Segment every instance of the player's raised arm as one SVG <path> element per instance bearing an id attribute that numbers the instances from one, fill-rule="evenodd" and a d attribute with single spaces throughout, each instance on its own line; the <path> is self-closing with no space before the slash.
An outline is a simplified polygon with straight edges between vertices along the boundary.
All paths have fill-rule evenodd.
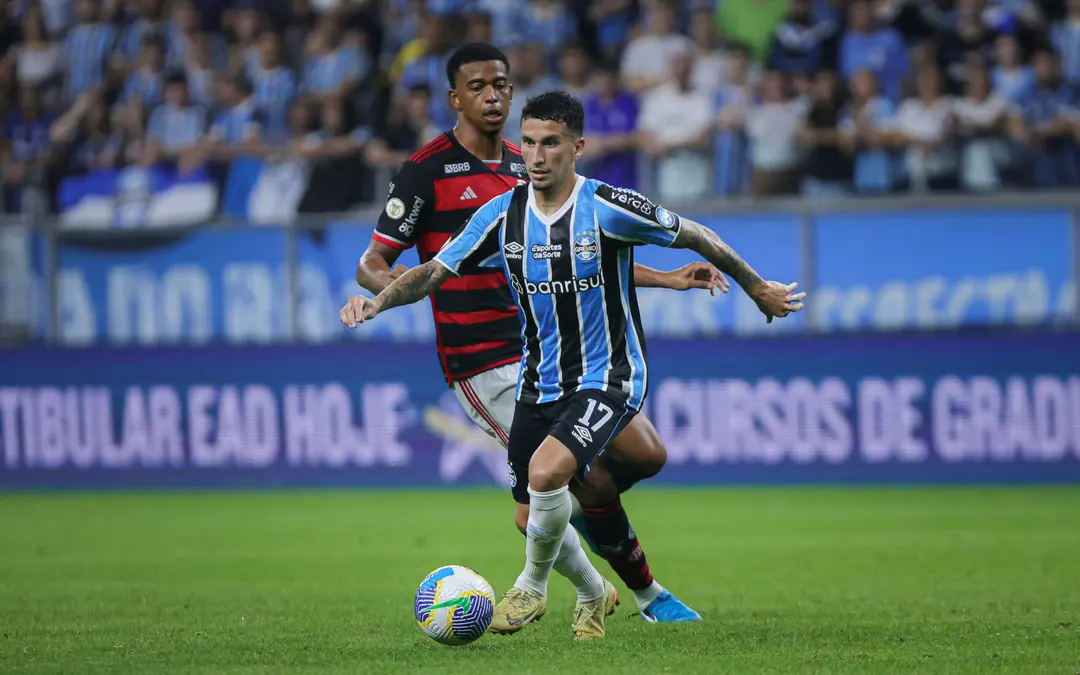
<path id="1" fill-rule="evenodd" d="M 595 193 L 595 202 L 602 210 L 597 211 L 597 221 L 604 234 L 629 245 L 653 244 L 673 248 L 686 248 L 694 250 L 718 269 L 733 278 L 754 301 L 766 316 L 767 322 L 801 309 L 805 293 L 793 293 L 798 284 L 784 284 L 772 281 L 766 281 L 711 229 L 663 208 L 637 192 L 600 184 Z"/>
<path id="2" fill-rule="evenodd" d="M 766 281 L 717 234 L 711 229 L 688 219 L 681 219 L 681 226 L 675 240 L 669 245 L 673 248 L 684 248 L 693 250 L 734 279 L 765 315 L 768 323 L 775 317 L 782 317 L 802 309 L 805 293 L 795 293 L 797 282 L 786 284 L 774 281 Z"/>

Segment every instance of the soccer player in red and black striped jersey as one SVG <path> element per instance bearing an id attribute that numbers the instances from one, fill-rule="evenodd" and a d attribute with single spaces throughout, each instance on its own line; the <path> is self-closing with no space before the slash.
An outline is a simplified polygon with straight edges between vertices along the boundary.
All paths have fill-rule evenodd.
<path id="1" fill-rule="evenodd" d="M 503 138 L 503 127 L 509 112 L 512 94 L 507 57 L 491 44 L 475 43 L 459 48 L 448 61 L 449 103 L 458 113 L 457 125 L 416 152 L 395 176 L 370 244 L 357 266 L 356 279 L 361 286 L 377 295 L 406 268 L 395 264 L 401 252 L 416 245 L 421 263 L 428 262 L 483 204 L 529 179 L 520 150 Z M 450 279 L 431 296 L 439 360 L 446 380 L 472 421 L 506 446 L 515 408 L 515 392 L 522 353 L 521 324 L 504 272 L 480 266 L 467 261 L 459 278 Z M 650 622 L 695 621 L 701 617 L 655 581 L 618 495 L 638 480 L 658 473 L 667 455 L 652 425 L 640 415 L 615 440 L 623 457 L 633 457 L 638 464 L 626 467 L 609 458 L 578 492 L 582 513 L 572 521 L 597 553 L 605 558 L 631 591 L 644 619 Z M 589 563 L 574 529 L 568 529 L 553 568 L 576 585 L 580 602 L 592 602 L 604 593 L 605 585 Z M 710 265 L 695 263 L 667 273 L 635 265 L 635 285 L 640 287 L 727 289 L 727 281 Z M 516 523 L 524 533 L 528 514 L 527 506 L 517 512 Z M 510 465 L 511 488 L 520 479 Z M 348 303 L 340 318 L 348 325 L 356 325 L 347 319 Z M 520 250 L 516 255 L 545 255 Z"/>

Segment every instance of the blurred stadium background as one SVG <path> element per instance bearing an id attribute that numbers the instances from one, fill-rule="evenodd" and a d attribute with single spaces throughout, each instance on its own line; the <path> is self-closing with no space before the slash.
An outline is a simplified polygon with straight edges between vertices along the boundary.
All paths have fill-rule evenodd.
<path id="1" fill-rule="evenodd" d="M 0 237 L 0 670 L 8 672 L 531 672 L 582 667 L 593 672 L 1077 672 L 1080 491 L 1080 155 L 1080 4 L 1072 0 L 681 0 L 174 0 L 9 2 L 0 14 L 3 216 Z M 625 499 L 658 578 L 704 614 L 706 624 L 670 631 L 617 620 L 605 645 L 564 654 L 571 597 L 554 587 L 553 619 L 524 637 L 451 652 L 424 641 L 408 614 L 414 585 L 438 564 L 470 564 L 504 591 L 520 565 L 521 541 L 511 527 L 505 460 L 461 411 L 439 376 L 428 305 L 398 309 L 352 332 L 336 320 L 393 172 L 411 151 L 448 126 L 444 59 L 464 39 L 492 40 L 510 53 L 516 100 L 558 86 L 585 98 L 591 146 L 582 172 L 639 190 L 714 228 L 767 277 L 798 280 L 810 294 L 805 313 L 766 326 L 748 299 L 647 289 L 638 293 L 649 342 L 652 388 L 646 409 L 668 445 L 668 467 Z M 676 251 L 641 249 L 638 262 L 668 270 L 689 260 Z"/>

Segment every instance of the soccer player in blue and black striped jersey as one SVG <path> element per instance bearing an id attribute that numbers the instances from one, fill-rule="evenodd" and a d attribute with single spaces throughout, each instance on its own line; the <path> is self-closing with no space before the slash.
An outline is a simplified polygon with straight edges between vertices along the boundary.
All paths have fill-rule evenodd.
<path id="1" fill-rule="evenodd" d="M 575 164 L 584 149 L 584 113 L 580 102 L 565 92 L 548 92 L 529 100 L 522 112 L 522 151 L 531 181 L 495 198 L 479 209 L 433 260 L 403 274 L 372 300 L 360 299 L 351 308 L 362 322 L 389 308 L 418 301 L 468 265 L 501 266 L 510 282 L 520 315 L 524 348 L 508 450 L 513 469 L 528 476 L 528 484 L 515 489 L 515 498 L 528 505 L 526 568 L 495 610 L 492 631 L 513 633 L 546 613 L 547 581 L 571 515 L 570 483 L 582 481 L 590 466 L 610 443 L 638 413 L 648 388 L 644 336 L 638 315 L 632 270 L 634 246 L 650 244 L 692 249 L 735 280 L 758 305 L 768 321 L 801 309 L 804 294 L 795 292 L 796 285 L 765 281 L 713 231 L 656 205 L 640 194 L 576 175 Z M 615 588 L 606 582 L 602 598 L 579 603 L 573 620 L 576 639 L 602 637 Z"/>

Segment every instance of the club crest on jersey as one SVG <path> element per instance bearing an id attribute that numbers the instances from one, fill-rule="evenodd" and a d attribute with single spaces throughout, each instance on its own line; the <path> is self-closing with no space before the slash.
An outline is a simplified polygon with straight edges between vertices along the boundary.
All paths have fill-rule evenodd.
<path id="1" fill-rule="evenodd" d="M 576 238 L 573 245 L 573 251 L 576 258 L 582 261 L 587 262 L 596 259 L 599 252 L 599 244 L 594 236 L 587 234 Z"/>
<path id="2" fill-rule="evenodd" d="M 405 213 L 405 205 L 401 199 L 395 197 L 388 200 L 385 209 L 386 215 L 395 220 L 402 218 Z"/>
<path id="3" fill-rule="evenodd" d="M 669 211 L 661 207 L 657 207 L 656 212 L 656 216 L 661 225 L 668 229 L 672 229 L 675 224 L 675 216 Z"/>

